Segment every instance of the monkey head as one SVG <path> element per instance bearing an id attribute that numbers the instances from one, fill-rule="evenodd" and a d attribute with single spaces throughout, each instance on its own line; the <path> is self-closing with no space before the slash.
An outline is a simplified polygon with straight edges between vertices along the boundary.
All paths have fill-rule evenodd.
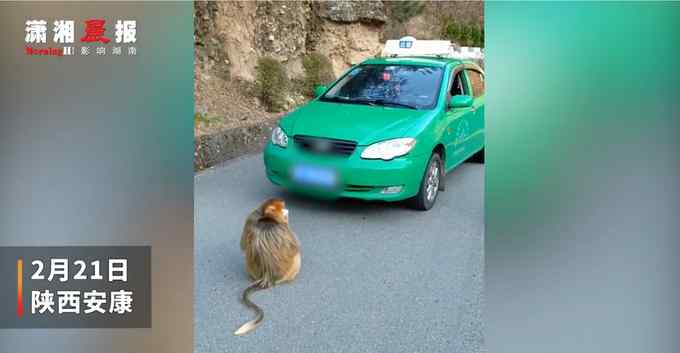
<path id="1" fill-rule="evenodd" d="M 278 198 L 274 198 L 268 200 L 263 203 L 260 210 L 262 215 L 260 219 L 263 220 L 269 220 L 274 221 L 278 223 L 288 224 L 288 216 L 289 212 L 285 205 L 284 200 Z"/>

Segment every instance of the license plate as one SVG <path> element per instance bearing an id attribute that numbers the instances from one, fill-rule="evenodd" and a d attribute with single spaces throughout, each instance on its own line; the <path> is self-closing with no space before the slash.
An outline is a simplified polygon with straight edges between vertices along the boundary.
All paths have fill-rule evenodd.
<path id="1" fill-rule="evenodd" d="M 337 182 L 337 174 L 334 170 L 327 168 L 323 168 L 311 166 L 298 166 L 293 169 L 292 176 L 293 180 L 297 183 L 331 188 L 336 186 Z"/>

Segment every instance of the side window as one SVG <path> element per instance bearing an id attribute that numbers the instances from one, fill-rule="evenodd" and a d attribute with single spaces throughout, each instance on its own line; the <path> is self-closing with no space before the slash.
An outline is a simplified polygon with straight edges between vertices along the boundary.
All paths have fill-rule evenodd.
<path id="1" fill-rule="evenodd" d="M 480 72 L 472 70 L 466 70 L 467 76 L 470 81 L 470 85 L 471 85 L 473 93 L 473 97 L 476 98 L 484 94 L 485 90 L 485 84 L 483 75 Z"/>
<path id="2" fill-rule="evenodd" d="M 450 94 L 450 97 L 457 95 L 462 95 L 466 94 L 465 91 L 465 85 L 463 75 L 463 71 L 461 70 L 461 71 L 457 72 L 452 82 L 449 94 Z"/>

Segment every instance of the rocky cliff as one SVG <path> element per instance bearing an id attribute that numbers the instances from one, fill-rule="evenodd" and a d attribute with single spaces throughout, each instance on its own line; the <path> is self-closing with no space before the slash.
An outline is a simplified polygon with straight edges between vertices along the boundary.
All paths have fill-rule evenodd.
<path id="1" fill-rule="evenodd" d="M 304 54 L 315 51 L 325 54 L 332 62 L 334 71 L 339 74 L 350 65 L 380 52 L 384 40 L 397 38 L 408 34 L 420 39 L 440 39 L 442 22 L 446 18 L 454 18 L 462 22 L 483 24 L 483 2 L 423 1 L 391 2 L 387 1 L 336 1 L 319 2 L 307 1 L 238 1 L 218 2 L 196 1 L 195 6 L 196 40 L 196 59 L 202 70 L 217 70 L 228 74 L 228 78 L 254 80 L 255 61 L 261 56 L 271 56 L 284 63 L 292 76 L 302 75 L 301 58 Z"/>

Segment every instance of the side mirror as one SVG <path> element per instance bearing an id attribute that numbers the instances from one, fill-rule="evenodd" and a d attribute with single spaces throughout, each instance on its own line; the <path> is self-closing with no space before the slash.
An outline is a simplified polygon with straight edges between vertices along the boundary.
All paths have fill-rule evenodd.
<path id="1" fill-rule="evenodd" d="M 451 98 L 449 104 L 450 108 L 460 108 L 471 107 L 473 103 L 473 100 L 471 96 L 467 95 L 456 95 L 452 97 Z"/>
<path id="2" fill-rule="evenodd" d="M 318 85 L 314 87 L 314 97 L 317 98 L 324 94 L 326 92 L 327 88 L 326 86 L 322 85 Z"/>

